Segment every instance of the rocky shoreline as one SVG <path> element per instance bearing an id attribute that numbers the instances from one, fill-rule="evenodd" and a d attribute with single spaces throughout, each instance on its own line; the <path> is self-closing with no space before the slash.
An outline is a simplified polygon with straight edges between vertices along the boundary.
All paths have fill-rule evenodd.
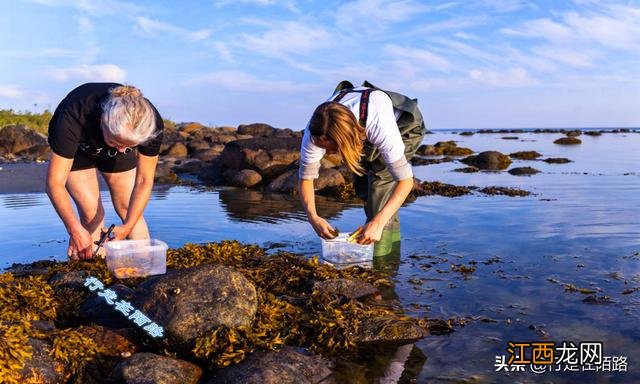
<path id="1" fill-rule="evenodd" d="M 0 382 L 7 383 L 181 383 L 337 383 L 345 381 L 336 365 L 349 363 L 351 373 L 358 367 L 365 349 L 373 347 L 395 348 L 434 334 L 453 332 L 452 321 L 407 317 L 398 306 L 382 297 L 381 291 L 394 284 L 382 273 L 357 267 L 338 270 L 312 259 L 285 252 L 269 255 L 260 247 L 227 241 L 201 245 L 190 244 L 167 252 L 167 274 L 152 277 L 118 280 L 108 270 L 104 261 L 53 262 L 46 261 L 14 266 L 0 276 Z M 134 307 L 163 328 L 161 333 L 145 332 L 132 314 Z"/>

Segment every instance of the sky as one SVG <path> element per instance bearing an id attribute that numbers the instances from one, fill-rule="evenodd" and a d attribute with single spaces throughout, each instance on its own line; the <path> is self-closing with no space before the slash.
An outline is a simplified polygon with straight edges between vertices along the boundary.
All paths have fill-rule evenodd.
<path id="1" fill-rule="evenodd" d="M 544 1 L 510 0 L 440 1 L 389 0 L 322 1 L 300 0 L 185 0 L 181 1 L 69 0 L 0 0 L 0 108 L 34 111 L 52 110 L 71 89 L 85 82 L 114 81 L 138 86 L 164 117 L 178 122 L 197 121 L 210 126 L 235 126 L 242 123 L 265 122 L 277 127 L 303 129 L 314 108 L 330 96 L 337 82 L 347 79 L 357 85 L 366 79 L 381 88 L 396 91 L 417 98 L 428 128 L 626 127 L 640 127 L 640 0 L 628 1 L 562 0 Z"/>

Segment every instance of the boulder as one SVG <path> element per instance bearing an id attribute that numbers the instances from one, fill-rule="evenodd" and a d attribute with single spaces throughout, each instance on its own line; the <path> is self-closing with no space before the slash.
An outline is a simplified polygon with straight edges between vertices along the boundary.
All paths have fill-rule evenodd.
<path id="1" fill-rule="evenodd" d="M 497 151 L 486 151 L 474 156 L 470 156 L 461 160 L 465 164 L 476 167 L 483 170 L 502 170 L 507 168 L 511 163 L 511 161 L 509 157 Z"/>
<path id="2" fill-rule="evenodd" d="M 83 270 L 79 270 L 77 271 L 63 272 L 59 272 L 52 276 L 48 281 L 49 285 L 55 290 L 53 291 L 59 292 L 64 289 L 68 289 L 74 291 L 83 293 L 88 292 L 84 285 L 85 279 L 90 276 L 90 272 Z"/>
<path id="3" fill-rule="evenodd" d="M 188 159 L 173 167 L 173 171 L 177 174 L 199 174 L 202 168 L 207 166 L 207 163 L 199 159 Z"/>
<path id="4" fill-rule="evenodd" d="M 202 376 L 202 369 L 196 365 L 189 362 L 166 356 L 163 356 L 150 353 L 138 353 L 123 361 L 116 366 L 114 373 L 115 378 L 120 382 L 128 384 L 197 384 Z"/>
<path id="5" fill-rule="evenodd" d="M 317 355 L 300 353 L 296 348 L 286 346 L 278 351 L 260 351 L 252 353 L 242 363 L 217 371 L 213 378 L 206 383 L 208 384 L 317 384 L 328 384 L 333 383 L 331 365 L 329 361 Z"/>
<path id="6" fill-rule="evenodd" d="M 554 144 L 567 145 L 574 145 L 581 144 L 581 140 L 575 137 L 562 137 L 564 138 L 560 138 L 554 141 Z"/>
<path id="7" fill-rule="evenodd" d="M 252 169 L 260 173 L 264 180 L 269 181 L 279 176 L 288 169 L 290 165 L 299 159 L 300 155 L 300 151 L 301 139 L 293 137 L 267 137 L 265 138 L 259 138 L 238 140 L 228 143 L 220 156 L 216 161 L 219 174 L 224 175 L 227 170 L 238 171 L 245 169 Z"/>
<path id="8" fill-rule="evenodd" d="M 457 168 L 453 170 L 454 172 L 467 173 L 475 173 L 480 171 L 478 168 L 474 167 L 463 167 L 461 168 Z"/>
<path id="9" fill-rule="evenodd" d="M 516 152 L 509 154 L 509 157 L 519 160 L 535 160 L 542 156 L 541 154 L 535 151 L 518 151 L 520 152 Z"/>
<path id="10" fill-rule="evenodd" d="M 548 159 L 544 159 L 543 161 L 548 163 L 551 164 L 563 164 L 571 162 L 572 161 L 566 158 L 546 158 Z"/>
<path id="11" fill-rule="evenodd" d="M 45 136 L 23 125 L 9 125 L 0 129 L 0 156 L 12 155 L 19 156 L 32 160 L 38 160 L 45 159 L 48 155 L 50 150 Z"/>
<path id="12" fill-rule="evenodd" d="M 362 321 L 353 337 L 356 344 L 361 345 L 375 345 L 379 344 L 394 345 L 404 345 L 421 339 L 429 335 L 428 331 L 420 326 L 412 319 L 404 319 L 392 317 L 390 318 L 368 318 Z"/>
<path id="13" fill-rule="evenodd" d="M 26 359 L 25 364 L 20 372 L 21 378 L 20 383 L 24 383 L 28 382 L 29 378 L 38 377 L 37 383 L 42 384 L 56 384 L 65 382 L 65 377 L 68 377 L 67 367 L 60 362 L 55 360 L 50 354 L 51 348 L 51 344 L 47 341 L 37 339 L 29 338 L 28 342 L 32 349 L 32 354 L 31 358 Z"/>
<path id="14" fill-rule="evenodd" d="M 92 323 L 103 326 L 116 329 L 129 327 L 133 324 L 119 312 L 105 302 L 104 298 L 96 295 L 92 295 L 80 305 L 80 316 L 85 320 Z M 115 284 L 109 287 L 109 288 L 116 292 L 119 299 L 123 299 L 128 301 L 132 301 L 134 290 L 122 284 Z"/>
<path id="15" fill-rule="evenodd" d="M 508 171 L 511 175 L 520 176 L 528 176 L 540 173 L 540 171 L 534 168 L 530 167 L 515 167 L 517 168 L 513 168 Z"/>
<path id="16" fill-rule="evenodd" d="M 188 156 L 188 149 L 186 145 L 182 143 L 176 143 L 167 149 L 167 150 L 164 154 L 164 155 L 177 158 L 183 158 Z"/>
<path id="17" fill-rule="evenodd" d="M 240 273 L 231 268 L 219 265 L 206 264 L 194 267 L 175 271 L 147 280 L 138 286 L 135 293 L 134 306 L 158 323 L 163 325 L 166 334 L 179 343 L 189 343 L 198 337 L 218 326 L 236 327 L 241 326 L 249 326 L 253 321 L 257 307 L 257 297 L 254 285 Z"/>
<path id="18" fill-rule="evenodd" d="M 448 141 L 444 142 L 438 142 L 434 145 L 421 145 L 417 150 L 416 154 L 422 156 L 438 156 L 442 155 L 451 156 L 465 156 L 474 153 L 474 151 L 468 148 L 458 147 L 455 141 Z"/>
<path id="19" fill-rule="evenodd" d="M 255 137 L 264 137 L 269 136 L 274 132 L 275 128 L 267 124 L 263 123 L 253 123 L 255 124 L 240 125 L 238 126 L 237 133 L 240 135 L 249 135 Z"/>
<path id="20" fill-rule="evenodd" d="M 572 130 L 574 131 L 570 131 L 566 132 L 566 136 L 571 137 L 576 137 L 581 135 L 583 133 L 579 130 Z"/>
<path id="21" fill-rule="evenodd" d="M 259 173 L 250 169 L 246 169 L 241 171 L 234 174 L 228 178 L 231 185 L 239 187 L 251 188 L 256 186 L 261 183 L 262 177 Z"/>
<path id="22" fill-rule="evenodd" d="M 197 122 L 188 122 L 186 123 L 182 123 L 177 126 L 177 127 L 179 131 L 184 132 L 188 134 L 191 134 L 205 128 L 205 126 Z"/>
<path id="23" fill-rule="evenodd" d="M 162 184 L 175 184 L 179 182 L 179 178 L 173 170 L 174 162 L 163 162 L 165 161 L 157 163 L 159 164 L 156 166 L 155 175 L 155 182 Z"/>

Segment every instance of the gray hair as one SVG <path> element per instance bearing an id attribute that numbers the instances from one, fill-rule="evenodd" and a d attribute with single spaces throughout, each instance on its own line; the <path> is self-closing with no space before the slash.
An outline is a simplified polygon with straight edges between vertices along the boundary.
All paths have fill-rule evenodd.
<path id="1" fill-rule="evenodd" d="M 141 144 L 156 136 L 155 130 L 156 124 L 156 117 L 153 109 L 149 101 L 144 98 L 141 92 L 138 88 L 131 86 L 119 86 L 111 89 L 109 96 L 102 106 L 103 111 L 101 119 L 101 128 L 104 136 L 120 138 L 129 142 Z"/>

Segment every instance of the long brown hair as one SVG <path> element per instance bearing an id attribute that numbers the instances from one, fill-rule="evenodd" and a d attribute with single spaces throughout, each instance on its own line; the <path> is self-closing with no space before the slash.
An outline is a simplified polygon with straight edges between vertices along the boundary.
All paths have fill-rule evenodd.
<path id="1" fill-rule="evenodd" d="M 318 139 L 323 141 L 330 140 L 336 143 L 339 153 L 347 166 L 350 170 L 358 175 L 364 175 L 364 169 L 360 163 L 363 151 L 364 141 L 366 137 L 364 129 L 350 110 L 342 104 L 335 102 L 326 102 L 319 105 L 315 110 L 309 122 L 309 130 L 314 140 Z"/>

